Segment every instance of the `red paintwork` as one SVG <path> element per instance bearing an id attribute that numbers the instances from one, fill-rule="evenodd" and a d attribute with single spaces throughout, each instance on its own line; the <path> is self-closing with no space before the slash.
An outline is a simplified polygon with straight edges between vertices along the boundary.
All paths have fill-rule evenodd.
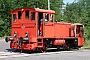
<path id="1" fill-rule="evenodd" d="M 29 42 L 25 43 L 27 42 L 25 40 L 24 43 L 22 45 L 22 50 L 35 50 L 37 48 L 43 48 L 44 46 L 44 40 L 46 39 L 50 40 L 49 39 L 51 40 L 52 38 L 53 42 L 54 40 L 53 45 L 63 45 L 67 43 L 64 41 L 68 41 L 66 40 L 70 41 L 73 40 L 78 39 L 78 46 L 83 46 L 83 45 L 84 40 L 83 33 L 81 30 L 80 32 L 80 27 L 84 27 L 83 26 L 82 24 L 74 24 L 63 22 L 54 22 L 54 17 L 55 11 L 49 10 L 40 9 L 36 8 L 21 8 L 14 10 L 11 12 L 12 16 L 12 33 L 11 37 L 14 37 L 14 40 L 15 41 L 11 41 L 10 46 L 11 48 L 20 50 L 20 48 L 17 43 L 18 43 L 18 38 L 21 37 L 25 38 L 26 37 L 25 35 L 26 31 L 28 31 L 29 39 L 30 37 Z M 43 12 L 43 22 L 40 27 L 40 28 L 41 33 L 39 37 L 38 34 L 38 12 Z M 25 16 L 25 11 L 28 10 L 30 11 L 29 14 L 32 12 L 35 12 L 35 20 L 30 20 L 30 18 L 26 19 Z M 46 22 L 44 21 L 45 17 L 45 14 L 52 14 L 53 16 L 53 22 Z M 21 11 L 22 13 L 22 18 L 20 19 L 18 19 L 18 11 Z M 13 22 L 13 14 L 16 14 L 16 22 Z M 79 32 L 80 33 L 76 34 L 76 28 L 78 28 L 79 30 Z M 17 37 L 15 37 L 14 36 L 14 32 L 17 32 Z"/>
<path id="2" fill-rule="evenodd" d="M 80 38 L 79 36 L 78 41 L 78 46 L 83 46 L 84 42 L 84 38 Z"/>
<path id="3" fill-rule="evenodd" d="M 64 45 L 65 44 L 65 40 L 55 40 L 53 43 L 53 45 Z"/>

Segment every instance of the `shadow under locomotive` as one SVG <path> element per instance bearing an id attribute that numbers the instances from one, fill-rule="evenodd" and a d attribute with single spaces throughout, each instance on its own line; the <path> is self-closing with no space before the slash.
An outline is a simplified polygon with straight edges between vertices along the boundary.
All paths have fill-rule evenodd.
<path id="1" fill-rule="evenodd" d="M 43 52 L 37 51 L 39 50 L 31 51 L 25 51 L 24 49 L 24 51 L 12 49 L 6 49 L 7 52 L 12 52 L 10 53 L 14 52 L 17 53 L 21 53 L 34 54 L 41 53 Z M 47 51 L 43 53 L 45 53 L 56 52 L 66 51 L 62 48 L 58 50 L 57 48 L 49 48 L 51 49 L 47 49 Z M 71 51 L 77 51 L 79 49 L 70 49 L 72 50 L 68 50 Z"/>

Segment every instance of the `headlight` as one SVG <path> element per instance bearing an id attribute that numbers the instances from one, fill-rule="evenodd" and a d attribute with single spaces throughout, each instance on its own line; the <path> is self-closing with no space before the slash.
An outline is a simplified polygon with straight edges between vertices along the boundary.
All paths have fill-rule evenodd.
<path id="1" fill-rule="evenodd" d="M 28 31 L 26 31 L 25 36 L 28 37 Z"/>
<path id="2" fill-rule="evenodd" d="M 14 32 L 14 37 L 17 37 L 17 32 Z"/>

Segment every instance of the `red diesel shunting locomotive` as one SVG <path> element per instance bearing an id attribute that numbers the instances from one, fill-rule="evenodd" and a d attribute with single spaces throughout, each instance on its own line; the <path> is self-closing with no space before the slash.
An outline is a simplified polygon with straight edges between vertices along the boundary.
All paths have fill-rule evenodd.
<path id="1" fill-rule="evenodd" d="M 84 38 L 83 34 L 84 32 L 84 28 L 83 24 L 78 24 L 80 23 L 73 24 L 61 21 L 59 22 L 53 22 L 55 21 L 54 19 L 55 11 L 50 10 L 46 10 L 37 8 L 20 8 L 15 10 L 14 9 L 11 13 L 12 17 L 12 33 L 11 37 L 6 37 L 5 40 L 6 42 L 10 41 L 10 48 L 23 51 L 27 50 L 32 51 L 37 50 L 43 52 L 44 52 L 48 49 L 46 48 L 55 48 L 59 49 L 61 48 L 69 50 L 69 49 L 74 48 L 78 48 L 82 47 L 84 42 Z"/>

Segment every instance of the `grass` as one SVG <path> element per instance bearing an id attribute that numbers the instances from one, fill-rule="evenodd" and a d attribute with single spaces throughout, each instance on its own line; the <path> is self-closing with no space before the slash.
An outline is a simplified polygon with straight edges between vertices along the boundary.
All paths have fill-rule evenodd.
<path id="1" fill-rule="evenodd" d="M 90 49 L 90 40 L 85 40 L 83 48 Z"/>

